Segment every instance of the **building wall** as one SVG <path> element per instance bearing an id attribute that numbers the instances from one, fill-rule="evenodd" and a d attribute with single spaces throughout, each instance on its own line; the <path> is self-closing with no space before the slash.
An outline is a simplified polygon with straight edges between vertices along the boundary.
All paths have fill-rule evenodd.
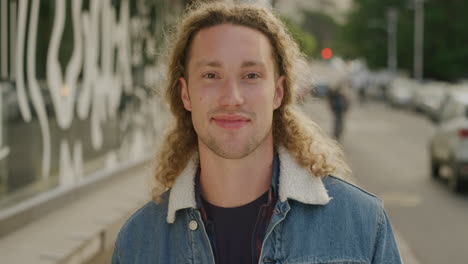
<path id="1" fill-rule="evenodd" d="M 184 1 L 151 0 L 47 0 L 43 1 L 11 0 L 0 0 L 0 210 L 10 207 L 56 188 L 71 188 L 97 172 L 111 169 L 120 164 L 146 158 L 152 155 L 165 123 L 167 112 L 156 89 L 162 81 L 159 53 L 164 41 L 164 29 L 182 10 Z"/>

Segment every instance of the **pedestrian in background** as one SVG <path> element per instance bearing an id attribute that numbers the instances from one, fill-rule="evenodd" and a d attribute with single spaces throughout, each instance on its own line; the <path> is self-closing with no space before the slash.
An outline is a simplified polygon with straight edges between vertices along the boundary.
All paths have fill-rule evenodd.
<path id="1" fill-rule="evenodd" d="M 350 102 L 349 96 L 346 91 L 347 87 L 345 81 L 340 81 L 335 85 L 333 89 L 330 90 L 328 97 L 329 105 L 334 117 L 333 128 L 333 134 L 336 140 L 340 141 L 344 130 L 345 115 L 349 108 Z"/>
<path id="2" fill-rule="evenodd" d="M 294 99 L 298 69 L 303 58 L 297 46 L 281 21 L 269 9 L 248 5 L 213 3 L 194 7 L 188 11 L 180 24 L 171 46 L 168 65 L 166 96 L 175 119 L 174 125 L 165 138 L 157 159 L 153 199 L 134 214 L 121 229 L 115 245 L 112 263 L 220 263 L 348 263 L 402 263 L 389 220 L 380 199 L 343 180 L 331 175 L 350 171 L 340 147 L 325 134 L 295 106 Z"/>

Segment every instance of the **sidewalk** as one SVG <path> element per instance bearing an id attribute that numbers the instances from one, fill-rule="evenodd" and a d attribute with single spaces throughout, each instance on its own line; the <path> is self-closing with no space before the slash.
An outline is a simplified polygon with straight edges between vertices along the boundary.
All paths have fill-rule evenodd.
<path id="1" fill-rule="evenodd" d="M 303 106 L 304 111 L 310 115 L 324 130 L 326 132 L 330 135 L 332 134 L 332 118 L 331 114 L 328 109 L 328 102 L 324 100 L 314 99 L 312 100 L 309 98 Z M 397 228 L 393 227 L 393 228 L 400 252 L 400 253 L 405 264 L 421 264 L 408 243 L 405 239 L 403 234 L 399 232 Z M 346 122 L 348 126 L 353 126 L 353 116 L 355 115 L 354 111 L 359 111 L 359 107 L 352 107 Z M 358 179 L 352 176 L 346 179 L 346 180 L 358 186 L 365 187 L 367 183 L 358 181 Z M 346 141 L 343 146 L 346 153 L 346 143 Z M 357 99 L 352 98 L 353 102 Z M 346 155 L 351 155 L 347 152 Z"/>
<path id="2" fill-rule="evenodd" d="M 64 263 L 85 263 L 105 252 L 112 251 L 115 238 L 125 220 L 138 208 L 151 198 L 150 191 L 151 161 L 117 175 L 110 176 L 106 183 L 91 191 L 85 196 L 79 197 L 74 201 L 0 239 L 0 249 L 1 263 L 10 263 L 19 264 L 28 263 L 41 264 Z M 109 259 L 98 263 L 110 263 Z"/>
<path id="3" fill-rule="evenodd" d="M 69 204 L 0 239 L 0 249 L 1 263 L 16 264 L 31 263 L 38 264 L 79 263 L 96 264 L 109 263 L 115 239 L 118 232 L 126 219 L 146 202 L 150 200 L 150 179 L 152 172 L 151 161 L 125 172 L 111 177 L 106 184 L 101 184 L 101 187 L 92 191 L 85 197 L 81 197 Z M 395 230 L 396 235 L 403 259 L 408 264 L 420 264 L 411 249 L 399 232 Z M 326 120 L 319 123 L 326 129 L 330 127 L 325 115 L 315 114 Z M 319 101 L 314 101 L 315 105 L 324 103 Z M 356 183 L 356 179 L 352 178 L 347 179 Z M 311 109 L 306 105 L 306 111 Z"/>

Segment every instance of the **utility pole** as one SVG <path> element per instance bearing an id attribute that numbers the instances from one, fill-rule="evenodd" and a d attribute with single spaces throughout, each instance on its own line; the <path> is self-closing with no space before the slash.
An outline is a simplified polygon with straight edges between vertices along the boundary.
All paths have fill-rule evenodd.
<path id="1" fill-rule="evenodd" d="M 424 32 L 424 0 L 414 0 L 415 8 L 415 13 L 414 48 L 414 78 L 421 82 L 423 79 L 423 63 L 424 63 L 423 59 L 424 53 L 423 55 L 424 48 L 423 44 Z"/>
<path id="2" fill-rule="evenodd" d="M 388 54 L 388 68 L 391 73 L 394 74 L 397 72 L 397 30 L 398 12 L 396 8 L 391 7 L 387 9 L 387 28 L 388 36 L 387 40 Z"/>

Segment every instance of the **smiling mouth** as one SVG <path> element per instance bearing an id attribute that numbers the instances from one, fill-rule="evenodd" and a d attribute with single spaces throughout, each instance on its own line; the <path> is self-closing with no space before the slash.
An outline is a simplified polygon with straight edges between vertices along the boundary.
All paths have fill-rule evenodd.
<path id="1" fill-rule="evenodd" d="M 233 130 L 242 128 L 250 122 L 250 119 L 240 116 L 220 116 L 216 117 L 213 117 L 212 120 L 215 124 L 222 128 L 226 129 L 230 129 Z"/>

